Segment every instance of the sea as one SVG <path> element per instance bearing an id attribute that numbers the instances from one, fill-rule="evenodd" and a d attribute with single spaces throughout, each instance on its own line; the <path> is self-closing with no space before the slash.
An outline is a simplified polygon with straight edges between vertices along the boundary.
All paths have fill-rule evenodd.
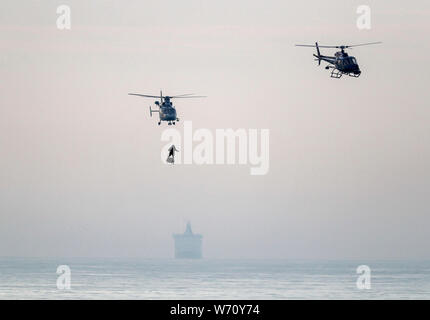
<path id="1" fill-rule="evenodd" d="M 0 299 L 171 299 L 324 299 L 430 299 L 430 261 L 355 261 L 271 260 L 211 259 L 189 260 L 159 259 L 102 258 L 0 258 Z M 365 265 L 366 278 L 359 278 L 365 273 L 357 273 L 357 268 L 361 265 Z"/>

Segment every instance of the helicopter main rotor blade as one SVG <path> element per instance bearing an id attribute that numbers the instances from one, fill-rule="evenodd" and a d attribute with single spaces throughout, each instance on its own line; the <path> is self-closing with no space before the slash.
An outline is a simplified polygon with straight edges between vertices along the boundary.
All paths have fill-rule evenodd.
<path id="1" fill-rule="evenodd" d="M 207 96 L 173 96 L 169 98 L 172 98 L 170 99 L 175 98 L 175 99 L 178 98 L 203 98 Z"/>
<path id="2" fill-rule="evenodd" d="M 191 96 L 195 94 L 193 93 L 191 94 L 183 94 L 172 96 L 170 96 L 171 98 L 174 97 L 189 96 Z"/>
<path id="3" fill-rule="evenodd" d="M 342 45 L 334 46 L 322 45 L 318 45 L 318 47 L 323 48 L 334 48 L 343 49 L 360 46 L 368 45 L 379 44 L 383 42 L 371 42 L 373 43 L 368 43 L 352 45 Z M 314 45 L 309 45 L 297 44 L 294 46 L 309 47 L 317 47 Z"/>
<path id="4" fill-rule="evenodd" d="M 134 93 L 129 93 L 129 95 L 139 96 L 143 97 L 154 98 L 160 98 L 160 96 L 147 95 Z"/>
<path id="5" fill-rule="evenodd" d="M 378 42 L 367 43 L 361 44 L 352 45 L 344 46 L 347 48 L 361 46 L 368 45 L 379 44 L 383 43 L 380 41 Z"/>
<path id="6" fill-rule="evenodd" d="M 173 96 L 163 96 L 162 94 L 159 96 L 149 95 L 134 93 L 130 93 L 127 95 L 132 95 L 137 96 L 149 98 L 155 98 L 163 100 L 165 98 L 171 98 L 169 99 L 176 98 L 202 98 L 207 96 L 195 96 L 192 94 L 185 94 Z"/>
<path id="7" fill-rule="evenodd" d="M 339 48 L 339 46 L 331 46 L 319 45 L 318 43 L 318 47 L 321 48 Z M 294 46 L 307 47 L 311 47 L 315 48 L 317 46 L 315 45 L 307 45 L 297 44 Z"/>

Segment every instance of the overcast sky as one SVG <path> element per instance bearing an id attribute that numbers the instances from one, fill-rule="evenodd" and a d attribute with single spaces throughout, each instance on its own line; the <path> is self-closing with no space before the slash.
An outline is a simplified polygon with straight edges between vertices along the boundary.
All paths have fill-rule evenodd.
<path id="1" fill-rule="evenodd" d="M 160 258 L 173 256 L 173 233 L 184 232 L 186 221 L 191 220 L 194 231 L 203 234 L 204 256 L 208 258 L 280 258 L 341 259 L 430 258 L 429 243 L 430 156 L 429 57 L 430 5 L 428 1 L 273 1 L 95 1 L 30 1 L 2 0 L 0 9 L 0 256 L 125 256 Z M 150 118 L 148 107 L 154 101 L 126 95 L 130 92 L 157 94 L 161 88 L 167 94 L 198 93 L 209 97 L 174 101 L 181 121 L 175 127 L 182 132 L 184 120 L 191 120 L 195 129 L 270 129 L 270 172 L 264 176 L 250 176 L 248 165 L 165 165 L 160 161 L 161 134 L 167 125 L 158 126 L 156 117 Z M 331 45 L 384 41 L 381 45 L 354 48 L 349 53 L 357 58 L 362 74 L 360 78 L 331 79 L 324 63 L 318 68 L 312 56 L 314 49 L 293 47 L 295 43 L 315 43 Z M 358 30 L 356 7 L 368 3 L 372 10 L 372 30 Z M 72 30 L 58 30 L 56 8 L 67 3 L 71 9 Z M 333 54 L 335 50 L 325 49 L 322 54 Z"/>

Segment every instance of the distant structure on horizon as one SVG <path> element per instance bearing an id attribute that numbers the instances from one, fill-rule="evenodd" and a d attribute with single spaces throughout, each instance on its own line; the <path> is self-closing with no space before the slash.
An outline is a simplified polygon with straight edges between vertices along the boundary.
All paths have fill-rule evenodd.
<path id="1" fill-rule="evenodd" d="M 202 258 L 202 235 L 198 234 L 193 234 L 190 222 L 188 222 L 186 226 L 186 231 L 182 234 L 174 234 L 173 237 L 175 241 L 175 259 L 198 259 Z"/>

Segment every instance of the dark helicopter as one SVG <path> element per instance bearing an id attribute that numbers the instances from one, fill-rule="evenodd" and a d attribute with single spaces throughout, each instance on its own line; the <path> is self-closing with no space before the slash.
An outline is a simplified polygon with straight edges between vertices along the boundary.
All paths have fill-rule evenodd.
<path id="1" fill-rule="evenodd" d="M 179 121 L 176 110 L 171 101 L 171 99 L 182 98 L 201 98 L 205 96 L 195 96 L 192 94 L 187 94 L 172 96 L 163 96 L 162 91 L 160 91 L 160 96 L 147 95 L 134 93 L 129 93 L 129 95 L 133 95 L 142 97 L 153 98 L 159 98 L 161 101 L 155 101 L 155 105 L 158 105 L 158 110 L 153 110 L 149 106 L 151 118 L 153 112 L 159 112 L 159 120 L 158 125 L 160 125 L 162 121 L 167 121 L 169 125 L 175 125 L 175 121 Z"/>
<path id="2" fill-rule="evenodd" d="M 340 78 L 344 74 L 348 75 L 352 77 L 360 77 L 361 72 L 356 60 L 354 56 L 349 56 L 345 51 L 345 49 L 353 47 L 368 45 L 378 44 L 382 42 L 367 43 L 354 45 L 328 46 L 319 46 L 316 41 L 315 45 L 297 45 L 295 46 L 310 47 L 315 47 L 318 53 L 313 55 L 316 57 L 315 61 L 318 61 L 318 65 L 321 65 L 321 60 L 325 61 L 329 63 L 324 69 L 332 69 L 331 76 L 333 78 Z M 334 56 L 325 56 L 320 54 L 319 48 L 334 48 L 341 49 L 341 51 L 336 52 Z"/>

